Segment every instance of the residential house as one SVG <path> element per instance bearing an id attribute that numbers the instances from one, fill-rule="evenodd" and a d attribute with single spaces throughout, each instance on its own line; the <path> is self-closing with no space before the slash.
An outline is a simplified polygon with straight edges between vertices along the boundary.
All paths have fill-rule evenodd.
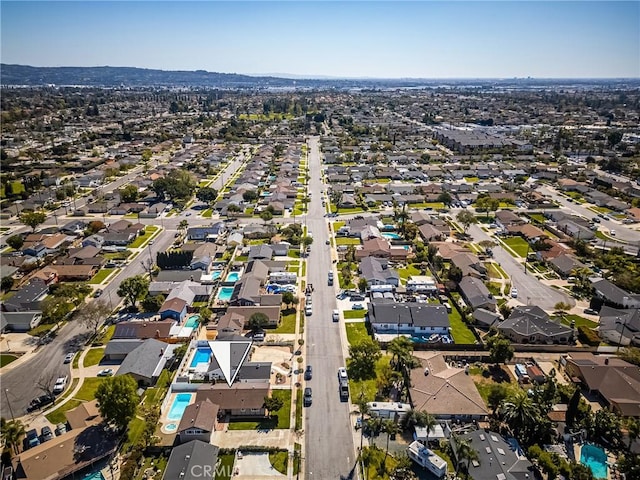
<path id="1" fill-rule="evenodd" d="M 579 383 L 592 394 L 596 394 L 604 405 L 625 416 L 640 418 L 640 374 L 640 368 L 614 356 L 598 355 L 586 352 L 572 352 L 562 359 L 567 374 L 574 382 Z"/>
<path id="2" fill-rule="evenodd" d="M 624 309 L 618 309 L 607 306 L 603 306 L 599 313 L 600 315 L 599 324 L 597 328 L 600 336 L 608 343 L 616 345 L 640 345 L 640 309 L 636 308 Z"/>
<path id="3" fill-rule="evenodd" d="M 42 319 L 42 312 L 38 310 L 34 311 L 20 311 L 10 312 L 0 311 L 0 322 L 2 326 L 0 331 L 21 332 L 26 332 L 38 326 Z"/>
<path id="4" fill-rule="evenodd" d="M 465 301 L 472 309 L 483 308 L 487 310 L 494 311 L 496 310 L 496 300 L 481 280 L 471 276 L 467 276 L 460 281 L 458 286 L 461 294 Z"/>
<path id="5" fill-rule="evenodd" d="M 487 310 L 483 308 L 479 308 L 473 311 L 472 317 L 476 325 L 483 328 L 488 329 L 498 323 L 502 320 L 501 316 L 495 312 Z"/>
<path id="6" fill-rule="evenodd" d="M 210 443 L 212 433 L 216 430 L 218 412 L 220 407 L 207 399 L 206 400 L 194 403 L 187 406 L 183 414 L 179 425 L 177 431 L 178 438 L 180 443 L 186 443 L 196 439 L 206 443 Z"/>
<path id="7" fill-rule="evenodd" d="M 573 343 L 574 337 L 574 329 L 555 321 L 551 320 L 544 310 L 537 306 L 517 306 L 512 312 L 507 319 L 501 322 L 497 325 L 497 329 L 507 338 L 515 343 L 548 344 L 568 344 Z"/>
<path id="8" fill-rule="evenodd" d="M 192 227 L 187 229 L 187 238 L 191 240 L 202 241 L 216 241 L 218 237 L 226 232 L 226 227 L 224 222 L 217 222 L 214 224 L 209 226 L 199 227 Z"/>
<path id="9" fill-rule="evenodd" d="M 413 409 L 417 411 L 427 411 L 438 419 L 453 419 L 465 421 L 483 420 L 489 415 L 486 406 L 471 377 L 465 373 L 465 368 L 449 365 L 442 353 L 418 351 L 413 353 L 420 361 L 420 366 L 411 370 L 410 377 L 409 399 Z"/>
<path id="10" fill-rule="evenodd" d="M 224 315 L 219 320 L 216 327 L 219 332 L 234 332 L 239 333 L 243 331 L 252 315 L 256 313 L 262 313 L 268 316 L 269 322 L 268 327 L 277 327 L 280 317 L 280 305 L 275 306 L 232 306 L 228 307 Z"/>
<path id="11" fill-rule="evenodd" d="M 45 281 L 36 278 L 30 280 L 16 291 L 13 296 L 6 300 L 2 304 L 2 310 L 10 312 L 35 311 L 39 309 L 41 300 L 45 297 L 48 292 L 49 286 Z"/>
<path id="12" fill-rule="evenodd" d="M 273 256 L 273 250 L 270 245 L 260 244 L 262 245 L 255 245 L 250 247 L 248 257 L 248 261 L 255 260 L 270 260 Z"/>
<path id="13" fill-rule="evenodd" d="M 387 260 L 374 257 L 365 257 L 360 260 L 359 269 L 361 276 L 366 279 L 369 287 L 373 285 L 391 285 L 398 287 L 400 283 L 400 277 L 398 273 L 395 269 L 389 267 Z"/>
<path id="14" fill-rule="evenodd" d="M 486 268 L 476 255 L 469 253 L 459 253 L 451 258 L 452 264 L 459 268 L 462 272 L 463 277 L 471 276 L 476 278 L 485 279 L 487 276 L 487 270 Z"/>
<path id="15" fill-rule="evenodd" d="M 517 225 L 522 225 L 526 223 L 524 220 L 510 210 L 501 210 L 495 213 L 496 223 L 502 228 L 506 230 L 508 226 Z"/>
<path id="16" fill-rule="evenodd" d="M 504 437 L 500 434 L 486 429 L 479 429 L 454 437 L 450 441 L 454 459 L 460 468 L 461 463 L 465 465 L 469 477 L 474 480 L 498 479 L 503 480 L 524 480 L 528 478 L 537 478 L 536 470 L 514 437 Z M 466 458 L 457 455 L 459 439 L 468 442 L 473 450 L 478 454 L 477 460 L 472 460 L 469 465 Z"/>
<path id="17" fill-rule="evenodd" d="M 105 348 L 104 355 L 104 361 L 123 361 L 129 353 L 130 353 L 143 343 L 144 339 L 132 338 L 122 338 L 120 339 L 113 339 L 108 342 Z"/>
<path id="18" fill-rule="evenodd" d="M 216 476 L 216 466 L 218 462 L 218 447 L 209 443 L 198 440 L 193 440 L 175 447 L 172 450 L 163 475 L 163 480 L 214 480 Z"/>
<path id="19" fill-rule="evenodd" d="M 563 254 L 549 260 L 548 262 L 551 266 L 562 278 L 566 278 L 570 276 L 574 270 L 584 268 L 587 266 L 581 262 L 571 255 Z"/>
<path id="20" fill-rule="evenodd" d="M 375 333 L 398 333 L 416 335 L 430 335 L 435 334 L 448 335 L 450 324 L 446 308 L 442 305 L 436 304 L 413 303 L 375 302 L 368 303 L 368 318 Z"/>
<path id="21" fill-rule="evenodd" d="M 173 320 L 153 321 L 141 321 L 132 321 L 122 322 L 117 324 L 112 339 L 147 339 L 168 340 L 170 337 L 170 331 L 175 323 Z"/>
<path id="22" fill-rule="evenodd" d="M 441 241 L 445 239 L 446 235 L 439 229 L 435 225 L 428 223 L 426 223 L 418 227 L 419 232 L 422 237 L 424 241 L 428 242 L 437 241 Z"/>
<path id="23" fill-rule="evenodd" d="M 356 259 L 361 259 L 367 257 L 390 258 L 390 243 L 385 239 L 380 237 L 378 238 L 372 238 L 364 241 L 362 246 L 356 247 L 355 254 Z"/>
<path id="24" fill-rule="evenodd" d="M 105 239 L 103 235 L 94 234 L 84 239 L 83 238 L 82 245 L 84 247 L 91 246 L 96 248 L 101 249 L 105 243 Z"/>
<path id="25" fill-rule="evenodd" d="M 196 392 L 196 402 L 208 399 L 213 403 L 219 405 L 219 414 L 237 418 L 250 417 L 266 417 L 266 410 L 264 406 L 264 398 L 269 396 L 270 392 L 270 385 L 268 381 L 258 383 L 240 382 L 236 382 L 230 387 L 224 382 L 220 382 L 213 385 L 202 385 Z"/>
<path id="26" fill-rule="evenodd" d="M 57 265 L 51 265 L 49 268 L 55 271 L 59 281 L 88 281 L 93 277 L 98 269 L 98 266 L 94 265 Z"/>
<path id="27" fill-rule="evenodd" d="M 162 320 L 169 318 L 173 319 L 181 323 L 186 315 L 187 311 L 187 302 L 181 298 L 173 297 L 174 298 L 166 299 L 158 312 Z"/>
<path id="28" fill-rule="evenodd" d="M 172 345 L 152 338 L 149 338 L 126 356 L 116 374 L 118 376 L 128 374 L 137 381 L 139 386 L 153 386 L 156 382 L 166 364 L 173 356 L 176 345 Z"/>
<path id="29" fill-rule="evenodd" d="M 627 308 L 640 308 L 640 294 L 632 294 L 618 287 L 605 278 L 593 278 L 591 281 L 594 291 L 594 295 L 602 300 L 606 304 L 616 307 Z"/>

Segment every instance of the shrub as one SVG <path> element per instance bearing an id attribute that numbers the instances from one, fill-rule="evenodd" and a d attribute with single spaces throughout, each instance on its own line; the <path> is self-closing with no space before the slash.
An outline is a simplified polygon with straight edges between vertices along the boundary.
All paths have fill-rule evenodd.
<path id="1" fill-rule="evenodd" d="M 585 325 L 578 325 L 578 338 L 581 343 L 591 346 L 598 346 L 601 342 L 600 338 L 596 332 L 590 328 Z"/>

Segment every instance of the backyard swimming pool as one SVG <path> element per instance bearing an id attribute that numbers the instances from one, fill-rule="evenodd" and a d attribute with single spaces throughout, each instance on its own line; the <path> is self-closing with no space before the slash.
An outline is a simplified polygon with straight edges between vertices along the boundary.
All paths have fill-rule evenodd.
<path id="1" fill-rule="evenodd" d="M 105 480 L 105 478 L 100 471 L 89 474 L 88 476 L 83 477 L 83 480 Z"/>
<path id="2" fill-rule="evenodd" d="M 219 300 L 224 301 L 229 301 L 231 298 L 234 288 L 235 287 L 221 287 L 218 292 L 217 297 Z"/>
<path id="3" fill-rule="evenodd" d="M 225 280 L 225 282 L 236 282 L 238 281 L 240 277 L 240 273 L 238 272 L 232 272 L 228 274 Z"/>
<path id="4" fill-rule="evenodd" d="M 198 325 L 200 316 L 198 315 L 193 315 L 191 316 L 190 316 L 185 324 L 185 328 L 186 327 L 196 328 Z"/>
<path id="5" fill-rule="evenodd" d="M 212 351 L 208 348 L 198 348 L 195 353 L 190 365 L 191 368 L 197 367 L 196 366 L 201 363 L 209 363 L 211 356 Z"/>
<path id="6" fill-rule="evenodd" d="M 216 280 L 219 279 L 222 273 L 222 271 L 220 270 L 214 270 L 212 273 L 212 280 Z"/>
<path id="7" fill-rule="evenodd" d="M 167 418 L 170 420 L 180 420 L 186 408 L 190 403 L 193 394 L 189 393 L 180 393 L 176 395 L 176 396 L 169 411 Z"/>
<path id="8" fill-rule="evenodd" d="M 395 233 L 382 233 L 382 236 L 388 239 L 395 240 L 401 239 L 401 236 Z"/>
<path id="9" fill-rule="evenodd" d="M 595 445 L 586 444 L 581 447 L 580 463 L 588 467 L 596 479 L 604 479 L 608 478 L 607 456 L 605 450 Z"/>

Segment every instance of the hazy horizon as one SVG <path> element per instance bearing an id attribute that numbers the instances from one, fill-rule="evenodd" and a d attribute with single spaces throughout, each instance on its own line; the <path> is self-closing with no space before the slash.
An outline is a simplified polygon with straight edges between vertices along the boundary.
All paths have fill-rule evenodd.
<path id="1" fill-rule="evenodd" d="M 234 73 L 255 76 L 276 76 L 323 79 L 536 79 L 634 79 L 640 77 L 640 2 L 577 1 L 561 2 L 494 2 L 472 1 L 363 2 L 311 1 L 285 2 L 219 2 L 215 1 L 183 2 L 162 1 L 120 2 L 83 1 L 73 2 L 1 1 L 1 63 L 48 67 L 118 66 L 154 69 Z"/>

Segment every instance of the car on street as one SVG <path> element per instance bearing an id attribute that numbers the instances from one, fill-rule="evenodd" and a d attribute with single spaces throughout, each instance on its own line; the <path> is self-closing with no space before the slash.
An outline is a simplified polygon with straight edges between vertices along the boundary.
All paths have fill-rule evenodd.
<path id="1" fill-rule="evenodd" d="M 589 308 L 588 308 L 584 310 L 585 315 L 586 314 L 593 315 L 598 315 L 598 312 L 596 310 Z"/>
<path id="2" fill-rule="evenodd" d="M 311 316 L 313 312 L 312 307 L 312 305 L 308 304 L 310 305 L 306 305 L 305 310 L 305 315 L 307 316 Z"/>
<path id="3" fill-rule="evenodd" d="M 616 232 L 615 229 L 611 229 L 610 231 L 610 235 L 612 236 L 616 236 Z"/>
<path id="4" fill-rule="evenodd" d="M 305 407 L 311 406 L 312 402 L 312 390 L 310 387 L 306 387 L 304 391 L 304 399 L 303 403 Z"/>
<path id="5" fill-rule="evenodd" d="M 94 294 L 94 298 L 98 298 L 102 295 L 103 291 L 102 289 L 98 289 Z"/>
<path id="6" fill-rule="evenodd" d="M 63 392 L 66 386 L 68 378 L 68 376 L 62 376 L 57 379 L 53 389 L 53 393 L 55 394 L 59 394 Z"/>
<path id="7" fill-rule="evenodd" d="M 343 367 L 342 367 L 338 369 L 338 379 L 341 381 L 346 381 L 348 378 L 347 372 L 345 368 Z"/>
<path id="8" fill-rule="evenodd" d="M 311 365 L 307 365 L 307 366 L 304 373 L 304 379 L 307 380 L 311 380 L 312 378 L 312 369 Z"/>
<path id="9" fill-rule="evenodd" d="M 264 331 L 258 331 L 253 333 L 252 338 L 254 341 L 258 341 L 261 342 L 265 340 L 265 337 L 266 335 Z"/>
<path id="10" fill-rule="evenodd" d="M 325 244 L 328 245 L 330 245 L 330 240 L 326 240 Z"/>
<path id="11" fill-rule="evenodd" d="M 46 425 L 42 427 L 41 432 L 42 441 L 45 442 L 50 440 L 54 438 L 53 434 L 50 427 Z"/>
<path id="12" fill-rule="evenodd" d="M 67 364 L 72 362 L 75 355 L 75 352 L 71 352 L 66 355 L 64 359 L 64 363 Z"/>
<path id="13" fill-rule="evenodd" d="M 113 369 L 109 368 L 107 369 L 103 369 L 98 372 L 97 376 L 100 377 L 108 377 L 113 375 Z"/>
<path id="14" fill-rule="evenodd" d="M 510 294 L 512 298 L 517 298 L 518 296 L 518 289 L 515 287 L 514 286 L 511 290 Z"/>

